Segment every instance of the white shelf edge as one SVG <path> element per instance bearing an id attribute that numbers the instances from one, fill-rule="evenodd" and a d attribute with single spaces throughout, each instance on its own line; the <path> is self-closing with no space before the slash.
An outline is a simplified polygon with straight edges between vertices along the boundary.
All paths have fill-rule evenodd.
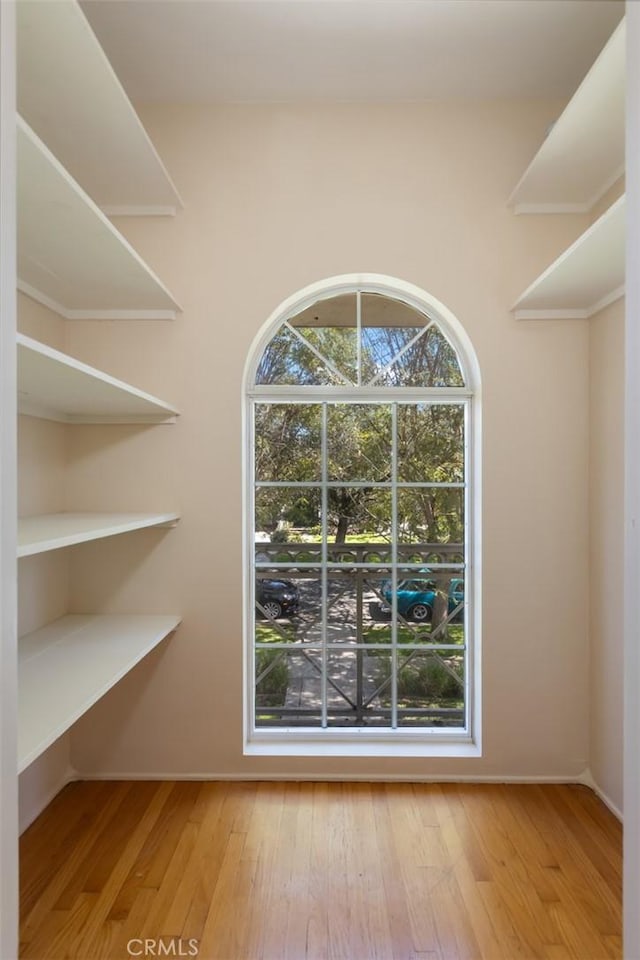
<path id="1" fill-rule="evenodd" d="M 625 296 L 626 290 L 626 285 L 624 284 L 616 288 L 595 303 L 591 304 L 588 310 L 587 318 L 590 318 L 621 298 Z"/>
<path id="2" fill-rule="evenodd" d="M 50 297 L 23 281 L 17 280 L 17 289 L 26 296 L 39 303 L 66 320 L 148 320 L 175 321 L 179 315 L 179 310 L 95 310 L 91 309 L 81 310 L 68 309 Z"/>
<path id="3" fill-rule="evenodd" d="M 25 769 L 146 656 L 179 626 L 182 617 L 155 615 L 68 615 L 20 639 L 19 648 L 22 652 L 19 669 L 18 698 L 21 711 L 19 730 L 19 773 Z M 69 673 L 83 673 L 79 684 Z"/>
<path id="4" fill-rule="evenodd" d="M 528 286 L 511 308 L 516 319 L 587 319 L 617 299 L 624 295 L 624 285 L 617 285 L 601 297 L 586 306 L 563 308 L 533 307 L 522 306 L 530 295 L 539 290 L 547 278 L 552 277 L 567 261 L 599 232 L 609 219 L 616 216 L 622 208 L 623 211 L 627 198 L 623 195 L 619 198 L 585 231 Z"/>
<path id="5" fill-rule="evenodd" d="M 97 309 L 89 304 L 81 308 L 69 308 L 48 296 L 45 292 L 26 282 L 18 276 L 18 289 L 22 292 L 58 313 L 66 319 L 175 319 L 181 308 L 179 304 L 166 286 L 90 197 L 73 178 L 43 142 L 20 116 L 16 114 L 18 139 L 22 136 L 43 158 L 48 166 L 52 168 L 77 202 L 89 210 L 104 232 L 112 237 L 172 305 L 171 307 L 154 309 Z M 18 206 L 18 224 L 20 219 Z"/>
<path id="6" fill-rule="evenodd" d="M 126 217 L 130 216 L 135 217 L 141 216 L 146 217 L 176 217 L 178 210 L 176 206 L 166 206 L 156 205 L 150 206 L 140 205 L 136 206 L 132 205 L 117 206 L 111 205 L 100 205 L 100 208 L 105 215 L 109 217 Z"/>
<path id="7" fill-rule="evenodd" d="M 151 415 L 147 416 L 137 415 L 126 416 L 68 415 L 64 416 L 55 409 L 42 404 L 31 402 L 18 395 L 18 411 L 20 415 L 63 424 L 80 426 L 87 425 L 105 425 L 120 426 L 135 425 L 171 425 L 177 423 L 177 415 L 168 416 L 162 419 Z"/>
<path id="8" fill-rule="evenodd" d="M 67 310 L 63 316 L 64 319 L 73 320 L 144 320 L 159 320 L 164 321 L 171 320 L 176 320 L 179 312 L 171 310 L 105 310 L 79 309 L 77 310 Z"/>
<path id="9" fill-rule="evenodd" d="M 585 99 L 589 89 L 598 83 L 604 69 L 603 64 L 611 62 L 618 46 L 625 52 L 624 34 L 626 27 L 623 17 L 551 129 L 545 138 L 509 196 L 507 204 L 517 214 L 538 214 L 589 213 L 625 172 L 625 165 L 624 161 L 600 183 L 593 193 L 583 203 L 557 203 L 519 202 L 516 197 L 532 171 L 536 169 L 544 160 L 540 160 L 549 150 L 549 144 L 553 145 L 564 125 Z M 581 159 L 577 156 L 576 163 Z"/>
<path id="10" fill-rule="evenodd" d="M 42 417 L 65 423 L 159 423 L 174 422 L 179 413 L 176 409 L 158 398 L 36 340 L 19 333 L 17 335 L 19 377 L 18 382 L 18 413 Z M 93 384 L 106 386 L 113 389 L 117 396 L 126 397 L 147 404 L 155 409 L 143 414 L 130 413 L 113 416 L 108 413 L 94 415 L 74 414 L 64 410 L 62 400 L 57 407 L 53 396 L 50 403 L 29 400 L 21 394 L 20 359 L 23 351 L 43 358 L 46 364 L 63 371 L 68 370 L 72 376 L 77 373 L 90 389 Z"/>
<path id="11" fill-rule="evenodd" d="M 590 204 L 561 204 L 547 203 L 543 204 L 529 203 L 513 204 L 513 213 L 517 215 L 536 215 L 534 214 L 547 215 L 576 214 L 588 214 L 591 208 Z"/>
<path id="12" fill-rule="evenodd" d="M 546 214 L 589 214 L 595 206 L 620 179 L 625 173 L 625 167 L 623 163 L 594 195 L 588 202 L 581 204 L 547 203 L 543 204 L 535 203 L 517 203 L 512 207 L 515 215 Z"/>
<path id="13" fill-rule="evenodd" d="M 77 0 L 57 0 L 56 4 L 46 4 L 47 12 L 50 17 L 53 9 L 58 12 L 58 24 L 66 16 L 75 39 L 88 62 L 97 67 L 92 73 L 91 80 L 102 92 L 109 91 L 111 108 L 115 107 L 119 115 L 127 117 L 126 126 L 140 137 L 168 192 L 163 191 L 163 198 L 171 200 L 171 208 L 173 215 L 183 207 L 182 199 L 164 163 L 98 39 L 89 21 Z M 45 41 L 49 50 L 53 50 L 54 61 L 46 63 L 47 69 L 54 69 L 57 53 L 56 40 L 70 40 L 68 29 L 63 39 L 55 35 L 52 48 L 49 32 Z M 82 115 L 82 109 L 78 109 L 79 99 L 74 99 L 73 104 L 65 103 L 63 94 L 63 103 L 68 120 Z M 19 16 L 17 33 L 19 50 L 24 55 L 19 58 L 19 63 L 29 63 L 29 58 L 21 46 L 22 40 L 21 20 Z M 71 86 L 67 86 L 66 95 L 81 98 L 83 93 L 79 84 L 74 85 L 72 76 Z M 20 4 L 22 16 L 37 15 L 36 5 Z M 58 115 L 60 111 L 52 108 L 60 107 L 60 100 L 48 103 L 49 109 L 45 111 L 45 116 Z M 79 132 L 82 137 L 91 137 L 92 129 L 84 129 Z M 158 208 L 140 207 L 139 209 L 154 213 Z M 41 52 L 36 52 L 37 61 L 42 62 Z M 40 28 L 40 40 L 44 39 Z"/>
<path id="14" fill-rule="evenodd" d="M 617 288 L 605 297 L 583 309 L 532 309 L 514 309 L 514 316 L 515 320 L 587 320 L 601 311 L 625 295 L 625 285 Z"/>
<path id="15" fill-rule="evenodd" d="M 18 546 L 17 555 L 19 559 L 62 548 L 152 527 L 174 526 L 179 519 L 179 513 L 146 514 L 72 513 L 47 514 L 22 518 L 18 520 Z"/>

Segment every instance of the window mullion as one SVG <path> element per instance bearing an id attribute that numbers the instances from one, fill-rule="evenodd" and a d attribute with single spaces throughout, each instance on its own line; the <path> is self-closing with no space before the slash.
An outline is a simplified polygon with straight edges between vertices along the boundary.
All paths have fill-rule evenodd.
<path id="1" fill-rule="evenodd" d="M 470 487 L 471 458 L 472 416 L 471 402 L 467 401 L 464 406 L 464 442 L 463 446 L 465 491 L 464 496 L 464 523 L 463 527 L 464 545 L 464 591 L 465 601 L 463 609 L 463 617 L 465 646 L 464 653 L 464 689 L 465 729 L 470 730 L 474 707 L 472 701 L 474 691 L 471 679 L 473 648 L 473 639 L 470 633 L 469 611 L 470 607 L 470 592 L 472 588 L 472 579 L 470 575 L 470 560 L 472 548 L 471 533 L 473 526 L 473 519 L 470 514 L 473 508 Z"/>
<path id="2" fill-rule="evenodd" d="M 357 338 L 356 342 L 357 360 L 357 384 L 359 388 L 362 383 L 362 378 L 361 361 L 362 357 L 361 336 L 361 291 L 358 289 L 356 297 L 356 324 Z"/>
<path id="3" fill-rule="evenodd" d="M 255 608 L 256 590 L 256 566 L 255 533 L 256 525 L 255 518 L 256 464 L 255 441 L 255 413 L 256 401 L 250 401 L 248 405 L 249 426 L 247 435 L 249 446 L 248 461 L 251 465 L 251 481 L 248 485 L 248 515 L 250 519 L 246 532 L 248 539 L 247 549 L 250 562 L 250 573 L 247 589 L 249 596 L 249 612 L 244 621 L 249 624 L 251 642 L 251 653 L 246 667 L 247 701 L 251 706 L 250 729 L 255 730 L 256 722 L 256 612 Z"/>
<path id="4" fill-rule="evenodd" d="M 392 646 L 391 659 L 391 666 L 392 682 L 391 686 L 392 700 L 392 708 L 391 725 L 392 729 L 396 729 L 398 724 L 398 698 L 397 694 L 398 682 L 397 620 L 398 600 L 397 590 L 398 586 L 398 521 L 397 498 L 397 402 L 391 405 L 392 421 L 391 476 L 391 559 L 392 564 L 391 577 L 392 602 L 391 617 L 391 642 Z"/>
<path id="5" fill-rule="evenodd" d="M 322 487 L 321 499 L 322 531 L 321 583 L 322 601 L 322 625 L 321 630 L 322 652 L 321 693 L 322 715 L 322 727 L 326 728 L 328 724 L 327 696 L 328 692 L 327 676 L 328 670 L 327 629 L 328 594 L 328 491 L 327 482 L 328 478 L 327 409 L 327 403 L 322 403 L 321 449 L 321 465 Z"/>

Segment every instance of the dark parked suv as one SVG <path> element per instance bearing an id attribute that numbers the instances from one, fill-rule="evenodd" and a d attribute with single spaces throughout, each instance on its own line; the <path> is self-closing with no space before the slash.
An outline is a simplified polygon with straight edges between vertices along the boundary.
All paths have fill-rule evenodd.
<path id="1" fill-rule="evenodd" d="M 264 579 L 256 580 L 256 608 L 259 614 L 268 619 L 278 619 L 282 617 L 294 615 L 298 609 L 298 587 L 292 582 L 287 580 L 271 579 Z"/>

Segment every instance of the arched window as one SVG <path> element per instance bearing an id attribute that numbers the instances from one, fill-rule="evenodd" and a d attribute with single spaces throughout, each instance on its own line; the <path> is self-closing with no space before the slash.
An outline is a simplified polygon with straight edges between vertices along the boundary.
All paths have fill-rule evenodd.
<path id="1" fill-rule="evenodd" d="M 313 752 L 337 744 L 336 752 L 379 752 L 384 743 L 422 754 L 435 745 L 478 744 L 477 638 L 474 634 L 474 554 L 473 455 L 477 442 L 477 398 L 479 379 L 472 349 L 460 325 L 443 306 L 422 291 L 386 277 L 337 278 L 307 289 L 283 305 L 265 328 L 247 369 L 248 563 L 247 752 Z"/>

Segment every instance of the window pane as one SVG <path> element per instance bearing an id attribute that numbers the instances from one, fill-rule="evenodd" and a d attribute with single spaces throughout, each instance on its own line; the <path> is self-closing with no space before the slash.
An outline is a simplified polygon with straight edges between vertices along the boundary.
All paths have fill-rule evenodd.
<path id="1" fill-rule="evenodd" d="M 462 544 L 464 537 L 464 492 L 463 488 L 431 487 L 398 489 L 398 541 L 404 544 L 434 544 L 439 543 Z"/>
<path id="2" fill-rule="evenodd" d="M 437 654 L 423 655 L 419 652 L 403 653 L 399 655 L 397 688 L 398 694 L 398 726 L 464 727 L 464 662 L 463 655 L 444 650 Z"/>
<path id="3" fill-rule="evenodd" d="M 323 611 L 321 574 L 319 569 L 305 569 L 297 574 L 291 573 L 298 590 L 298 611 L 295 624 L 295 639 L 298 644 L 321 646 L 323 636 L 322 625 Z"/>
<path id="4" fill-rule="evenodd" d="M 363 589 L 362 585 L 363 577 L 356 571 L 331 570 L 328 586 L 326 636 L 328 644 L 354 644 L 361 640 L 358 624 L 362 622 Z"/>
<path id="5" fill-rule="evenodd" d="M 380 692 L 387 680 L 390 660 L 389 655 L 375 651 L 359 650 L 358 651 L 332 652 L 328 655 L 328 699 L 327 721 L 329 727 L 351 727 L 388 726 L 390 721 L 390 709 Z"/>
<path id="6" fill-rule="evenodd" d="M 438 387 L 463 387 L 464 382 L 456 353 L 446 339 L 434 325 L 427 330 L 399 356 L 389 369 L 382 373 L 375 382 L 389 386 Z"/>
<path id="7" fill-rule="evenodd" d="M 319 727 L 322 722 L 321 686 L 319 681 L 321 658 L 317 652 L 260 649 L 256 654 L 256 727 L 301 726 Z"/>
<path id="8" fill-rule="evenodd" d="M 313 539 L 319 540 L 320 520 L 320 492 L 318 488 L 304 487 L 259 487 L 255 491 L 255 537 L 257 547 L 262 547 L 270 559 L 274 560 L 280 554 L 284 554 L 279 562 L 288 562 L 290 556 L 299 559 L 301 554 L 310 554 L 307 559 L 314 560 Z M 267 543 L 276 544 L 276 548 L 268 548 Z M 292 554 L 287 553 L 287 544 L 291 546 Z"/>
<path id="9" fill-rule="evenodd" d="M 330 652 L 327 657 L 327 672 L 328 680 L 327 703 L 330 725 L 353 726 L 357 719 L 358 689 L 358 656 L 355 652 L 345 651 L 343 652 Z"/>
<path id="10" fill-rule="evenodd" d="M 361 297 L 361 383 L 370 383 L 393 362 L 395 357 L 413 340 L 430 321 L 427 317 L 402 302 L 374 294 L 363 293 Z"/>
<path id="11" fill-rule="evenodd" d="M 464 545 L 460 543 L 438 543 L 434 544 L 414 543 L 399 543 L 397 548 L 398 558 L 398 578 L 407 578 L 416 576 L 416 568 L 419 564 L 423 570 L 431 564 L 464 564 Z"/>
<path id="12" fill-rule="evenodd" d="M 298 612 L 299 599 L 297 586 L 292 580 L 275 574 L 265 575 L 259 570 L 255 585 L 255 602 L 256 616 L 255 635 L 256 643 L 285 642 L 293 642 L 296 638 L 295 626 L 291 622 Z"/>
<path id="13" fill-rule="evenodd" d="M 316 481 L 321 479 L 321 406 L 317 404 L 266 404 L 260 403 L 255 405 L 255 476 L 258 481 Z"/>
<path id="14" fill-rule="evenodd" d="M 256 590 L 255 599 L 256 613 L 255 636 L 256 644 L 271 643 L 292 643 L 321 646 L 322 641 L 322 583 L 320 570 L 312 568 L 298 569 L 294 567 L 274 570 L 261 568 L 256 571 Z"/>
<path id="15" fill-rule="evenodd" d="M 335 559 L 339 562 L 349 562 L 350 558 L 356 558 L 363 555 L 368 545 L 389 545 L 391 540 L 391 491 L 385 488 L 353 487 L 330 487 L 327 492 L 328 517 L 327 524 L 330 560 Z"/>
<path id="16" fill-rule="evenodd" d="M 391 467 L 392 423 L 391 406 L 382 404 L 345 404 L 328 404 L 327 414 L 328 479 L 332 480 L 389 482 Z"/>
<path id="17" fill-rule="evenodd" d="M 391 571 L 365 571 L 363 578 L 363 612 L 362 639 L 365 644 L 391 644 L 390 622 L 391 618 L 390 595 Z"/>
<path id="18" fill-rule="evenodd" d="M 324 357 L 329 365 L 349 382 L 353 383 L 357 382 L 357 361 L 356 294 L 351 294 L 320 301 L 293 318 L 290 323 Z"/>
<path id="19" fill-rule="evenodd" d="M 364 682 L 364 705 L 366 712 L 366 725 L 387 727 L 391 725 L 392 668 L 391 654 L 387 651 L 367 650 L 363 666 Z"/>
<path id="20" fill-rule="evenodd" d="M 436 591 L 434 582 L 431 577 L 417 575 L 410 579 L 397 578 L 395 591 L 396 635 L 398 644 L 420 644 L 430 642 L 431 629 Z M 391 643 L 393 638 L 392 623 L 394 612 L 394 594 L 392 578 L 382 581 L 381 599 L 370 607 L 372 618 L 381 624 L 373 632 L 378 643 Z"/>
<path id="21" fill-rule="evenodd" d="M 288 686 L 288 669 L 286 652 L 281 650 L 262 650 L 256 651 L 255 662 L 256 688 L 256 718 L 258 723 L 262 722 L 271 724 L 277 717 L 277 713 L 271 714 L 268 708 L 282 708 L 286 702 Z"/>
<path id="22" fill-rule="evenodd" d="M 314 385 L 344 383 L 344 379 L 331 369 L 330 365 L 317 356 L 303 338 L 298 337 L 292 330 L 284 325 L 269 343 L 260 361 L 256 376 L 256 384 L 307 385 Z"/>
<path id="23" fill-rule="evenodd" d="M 397 414 L 398 482 L 464 482 L 464 407 L 460 405 L 430 404 L 398 404 Z"/>
<path id="24" fill-rule="evenodd" d="M 369 609 L 369 614 L 372 622 L 366 624 L 363 634 L 365 642 L 383 645 L 391 645 L 393 640 L 392 623 L 392 590 L 389 586 L 381 600 L 373 602 Z M 431 618 L 430 613 L 426 620 L 419 620 L 415 622 L 411 619 L 406 619 L 411 616 L 404 610 L 404 615 L 398 610 L 396 626 L 397 645 L 423 645 L 432 644 L 431 635 Z"/>
<path id="25" fill-rule="evenodd" d="M 328 585 L 327 622 L 327 642 L 331 644 L 354 644 L 384 642 L 369 632 L 373 622 L 371 608 L 381 603 L 383 587 L 389 576 L 388 572 L 378 573 L 360 569 L 352 570 L 330 569 Z"/>
<path id="26" fill-rule="evenodd" d="M 464 582 L 462 571 L 430 570 L 426 568 L 423 572 L 413 571 L 405 577 L 398 576 L 395 590 L 397 625 L 397 641 L 399 645 L 432 644 L 464 644 Z M 375 625 L 365 631 L 365 642 L 390 643 L 392 639 L 391 623 L 393 616 L 394 591 L 391 578 L 382 581 L 379 598 L 370 604 L 368 612 Z"/>

